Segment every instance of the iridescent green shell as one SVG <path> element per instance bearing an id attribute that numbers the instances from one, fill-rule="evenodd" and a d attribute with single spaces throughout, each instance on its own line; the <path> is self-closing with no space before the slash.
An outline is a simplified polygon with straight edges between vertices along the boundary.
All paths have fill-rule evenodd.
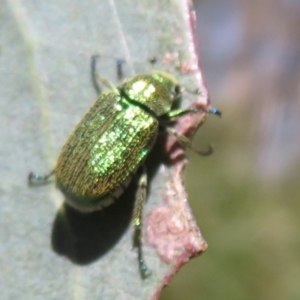
<path id="1" fill-rule="evenodd" d="M 116 89 L 109 92 L 102 93 L 88 112 L 77 126 L 63 147 L 58 159 L 55 171 L 57 185 L 65 195 L 69 204 L 81 211 L 91 211 L 99 209 L 112 203 L 116 198 L 120 196 L 131 180 L 132 176 L 145 159 L 152 147 L 157 137 L 159 121 L 159 117 L 169 112 L 173 103 L 172 91 L 178 82 L 162 74 L 157 73 L 150 75 L 139 75 L 130 80 L 125 82 Z"/>
<path id="2" fill-rule="evenodd" d="M 73 206 L 81 210 L 87 211 L 98 209 L 110 203 L 123 192 L 123 188 L 128 185 L 133 174 L 143 161 L 146 156 L 151 149 L 156 138 L 158 126 L 157 120 L 152 117 L 139 107 L 131 104 L 117 93 L 112 92 L 108 93 L 103 93 L 78 125 L 65 144 L 59 156 L 55 170 L 57 184 L 67 197 L 68 202 Z"/>

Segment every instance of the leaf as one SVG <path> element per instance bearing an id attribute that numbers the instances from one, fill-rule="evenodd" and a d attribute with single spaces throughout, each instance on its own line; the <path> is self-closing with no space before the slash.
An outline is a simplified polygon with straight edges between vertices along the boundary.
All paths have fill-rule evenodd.
<path id="1" fill-rule="evenodd" d="M 0 199 L 1 203 L 0 224 L 0 285 L 1 299 L 157 299 L 163 286 L 169 282 L 175 272 L 192 257 L 201 253 L 206 247 L 189 208 L 181 177 L 186 161 L 182 150 L 171 136 L 167 139 L 160 138 L 147 162 L 150 175 L 149 198 L 144 211 L 143 238 L 145 260 L 153 274 L 143 281 L 139 274 L 136 249 L 131 250 L 133 232 L 130 223 L 136 186 L 134 182 L 116 204 L 102 211 L 89 214 L 82 214 L 66 206 L 62 195 L 53 184 L 30 189 L 26 184 L 29 171 L 49 172 L 53 166 L 64 141 L 70 132 L 96 98 L 90 79 L 90 57 L 98 53 L 101 57 L 99 69 L 102 75 L 117 84 L 115 59 L 126 59 L 124 74 L 129 77 L 141 72 L 150 72 L 152 68 L 148 61 L 154 54 L 158 61 L 156 68 L 170 72 L 180 79 L 186 89 L 199 89 L 202 94 L 197 96 L 186 93 L 181 106 L 186 107 L 192 103 L 200 108 L 207 106 L 207 92 L 203 84 L 196 52 L 194 37 L 195 16 L 190 1 L 134 1 L 130 0 L 82 1 L 30 1 L 8 0 L 0 3 L 0 83 L 1 107 L 0 130 L 1 143 L 0 150 Z M 203 120 L 204 114 L 200 113 L 184 117 L 175 125 L 179 133 L 191 135 Z M 177 72 L 175 66 L 180 59 L 181 74 Z"/>

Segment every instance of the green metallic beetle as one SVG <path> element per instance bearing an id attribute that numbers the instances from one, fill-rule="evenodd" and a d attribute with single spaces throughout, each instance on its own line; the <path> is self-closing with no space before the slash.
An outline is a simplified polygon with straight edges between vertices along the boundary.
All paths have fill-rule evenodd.
<path id="1" fill-rule="evenodd" d="M 181 98 L 181 88 L 178 82 L 174 77 L 167 73 L 157 71 L 151 74 L 138 75 L 124 82 L 110 91 L 101 93 L 96 101 L 77 126 L 64 145 L 60 153 L 54 170 L 48 175 L 29 174 L 29 184 L 33 185 L 45 182 L 53 175 L 55 175 L 56 184 L 66 197 L 66 201 L 69 205 L 82 212 L 90 212 L 101 209 L 113 203 L 123 192 L 130 182 L 134 174 L 142 164 L 155 143 L 160 127 L 168 132 L 175 135 L 178 141 L 185 147 L 192 147 L 189 139 L 176 133 L 174 129 L 167 127 L 168 122 L 173 121 L 185 114 L 203 111 L 193 108 L 171 110 Z M 140 178 L 133 214 L 133 224 L 135 228 L 136 244 L 138 248 L 139 266 L 142 277 L 146 277 L 149 273 L 142 254 L 141 239 L 142 214 L 143 206 L 147 197 L 147 176 L 145 168 Z M 95 57 L 93 57 L 92 64 L 93 83 L 96 84 L 95 73 Z M 212 109 L 204 112 L 220 115 L 218 109 Z"/>

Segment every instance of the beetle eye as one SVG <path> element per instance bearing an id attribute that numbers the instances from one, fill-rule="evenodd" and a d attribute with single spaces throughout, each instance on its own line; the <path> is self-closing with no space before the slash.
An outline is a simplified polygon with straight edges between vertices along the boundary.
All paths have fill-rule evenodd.
<path id="1" fill-rule="evenodd" d="M 179 95 L 181 92 L 181 86 L 179 85 L 175 85 L 174 91 L 175 93 L 175 95 Z"/>

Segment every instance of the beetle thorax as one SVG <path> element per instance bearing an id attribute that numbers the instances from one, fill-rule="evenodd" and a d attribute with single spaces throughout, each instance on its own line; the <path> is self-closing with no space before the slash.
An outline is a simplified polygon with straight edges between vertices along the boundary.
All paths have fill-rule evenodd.
<path id="1" fill-rule="evenodd" d="M 162 116 L 170 111 L 174 101 L 174 96 L 170 89 L 170 85 L 167 84 L 170 82 L 165 82 L 165 78 L 159 74 L 153 74 L 149 75 L 139 75 L 130 80 L 125 82 L 120 88 L 126 97 L 131 101 L 141 105 L 145 107 L 151 111 L 155 116 Z"/>

